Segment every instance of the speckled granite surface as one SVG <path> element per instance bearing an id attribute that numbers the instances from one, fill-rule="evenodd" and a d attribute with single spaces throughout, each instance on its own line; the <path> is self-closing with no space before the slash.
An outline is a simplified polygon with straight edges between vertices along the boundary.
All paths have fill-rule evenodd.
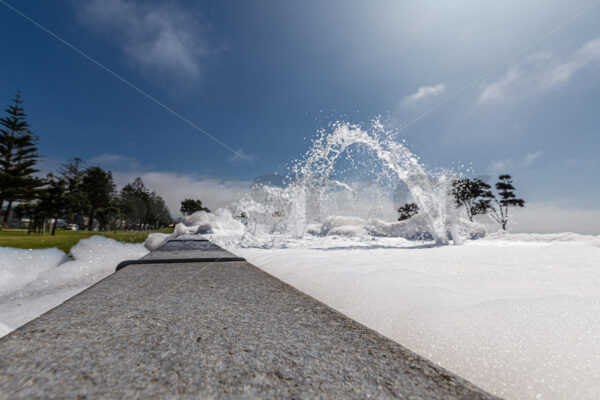
<path id="1" fill-rule="evenodd" d="M 248 398 L 327 398 L 488 399 L 493 397 L 468 383 L 278 280 L 246 262 L 184 263 L 177 264 L 130 265 L 0 340 L 0 398 Z"/>
<path id="2" fill-rule="evenodd" d="M 143 257 L 144 260 L 161 259 L 169 258 L 182 260 L 203 257 L 207 258 L 230 257 L 235 257 L 235 255 L 225 250 L 219 246 L 209 241 L 203 240 L 171 240 L 159 248 Z"/>

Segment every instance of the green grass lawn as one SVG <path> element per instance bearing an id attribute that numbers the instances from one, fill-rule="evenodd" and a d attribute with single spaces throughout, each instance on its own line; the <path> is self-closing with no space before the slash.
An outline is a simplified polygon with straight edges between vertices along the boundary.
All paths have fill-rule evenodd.
<path id="1" fill-rule="evenodd" d="M 66 253 L 81 239 L 87 238 L 96 235 L 102 236 L 124 242 L 133 243 L 140 243 L 144 241 L 149 233 L 155 232 L 168 233 L 172 233 L 173 228 L 166 228 L 164 229 L 155 231 L 133 232 L 129 232 L 117 231 L 117 233 L 111 232 L 62 231 L 57 230 L 55 236 L 48 234 L 39 235 L 32 233 L 28 235 L 25 230 L 8 229 L 0 230 L 0 246 L 27 249 L 37 249 L 57 247 Z"/>

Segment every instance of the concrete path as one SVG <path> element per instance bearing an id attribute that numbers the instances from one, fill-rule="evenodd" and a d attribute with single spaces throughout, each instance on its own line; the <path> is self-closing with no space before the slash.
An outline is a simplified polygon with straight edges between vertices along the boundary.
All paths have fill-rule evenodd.
<path id="1" fill-rule="evenodd" d="M 402 347 L 260 270 L 247 262 L 197 261 L 203 257 L 233 256 L 209 242 L 180 240 L 171 242 L 144 258 L 149 264 L 128 265 L 97 284 L 0 340 L 0 398 L 195 398 L 328 398 L 489 399 L 493 397 L 460 378 L 434 365 Z M 153 264 L 153 259 L 165 260 L 171 255 L 183 258 L 180 262 Z"/>

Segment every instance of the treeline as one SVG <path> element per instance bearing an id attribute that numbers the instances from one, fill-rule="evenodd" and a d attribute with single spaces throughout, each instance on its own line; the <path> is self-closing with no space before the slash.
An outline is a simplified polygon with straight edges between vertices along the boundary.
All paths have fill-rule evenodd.
<path id="1" fill-rule="evenodd" d="M 500 224 L 503 230 L 506 230 L 509 220 L 509 209 L 513 207 L 524 207 L 525 201 L 516 197 L 515 190 L 511 176 L 506 174 L 498 176 L 498 180 L 495 185 L 496 193 L 493 193 L 491 185 L 488 184 L 479 179 L 459 179 L 452 182 L 452 186 L 451 193 L 456 207 L 464 209 L 469 220 L 473 221 L 474 216 L 479 215 L 487 215 L 493 220 Z M 418 214 L 419 208 L 416 203 L 408 203 L 398 209 L 399 215 L 398 221 L 406 220 Z"/>
<path id="2" fill-rule="evenodd" d="M 83 162 L 80 158 L 74 158 L 61 166 L 58 175 L 48 174 L 41 187 L 37 191 L 37 196 L 34 200 L 20 203 L 14 210 L 17 219 L 29 217 L 29 231 L 41 232 L 49 228 L 48 221 L 52 221 L 51 231 L 54 235 L 58 219 L 63 219 L 66 224 L 73 224 L 88 230 L 115 230 L 119 229 L 134 230 L 156 229 L 171 224 L 172 220 L 169 210 L 163 198 L 156 193 L 149 191 L 139 177 L 117 192 L 111 172 L 96 166 L 82 168 Z"/>
<path id="3" fill-rule="evenodd" d="M 56 174 L 50 173 L 43 177 L 37 176 L 40 157 L 38 150 L 39 137 L 30 130 L 22 104 L 21 98 L 18 93 L 12 105 L 6 109 L 6 116 L 0 119 L 0 206 L 3 210 L 2 217 L 2 226 L 8 226 L 12 216 L 19 220 L 27 219 L 28 231 L 41 233 L 48 230 L 54 234 L 60 219 L 66 224 L 92 230 L 141 229 L 154 229 L 166 226 L 173 222 L 165 201 L 155 192 L 148 191 L 140 177 L 117 192 L 111 172 L 98 166 L 90 166 L 84 169 L 84 161 L 79 158 L 72 159 L 62 165 Z"/>

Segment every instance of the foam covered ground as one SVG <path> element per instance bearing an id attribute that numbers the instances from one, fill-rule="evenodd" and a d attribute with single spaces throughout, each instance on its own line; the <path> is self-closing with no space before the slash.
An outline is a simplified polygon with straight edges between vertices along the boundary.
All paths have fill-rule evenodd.
<path id="1" fill-rule="evenodd" d="M 308 237 L 277 242 L 277 248 L 236 246 L 227 235 L 213 235 L 212 239 L 275 276 L 493 393 L 511 399 L 596 399 L 600 398 L 600 237 L 564 233 L 548 235 L 524 234 L 491 234 L 486 238 L 467 242 L 461 246 L 434 246 L 430 243 L 410 241 L 400 238 L 356 238 L 344 236 Z"/>
<path id="2" fill-rule="evenodd" d="M 120 262 L 127 259 L 138 259 L 149 252 L 142 244 L 129 244 L 98 236 L 80 240 L 70 251 L 72 258 L 56 248 L 31 250 L 0 247 L 0 337 L 60 304 L 64 301 L 112 273 Z"/>

